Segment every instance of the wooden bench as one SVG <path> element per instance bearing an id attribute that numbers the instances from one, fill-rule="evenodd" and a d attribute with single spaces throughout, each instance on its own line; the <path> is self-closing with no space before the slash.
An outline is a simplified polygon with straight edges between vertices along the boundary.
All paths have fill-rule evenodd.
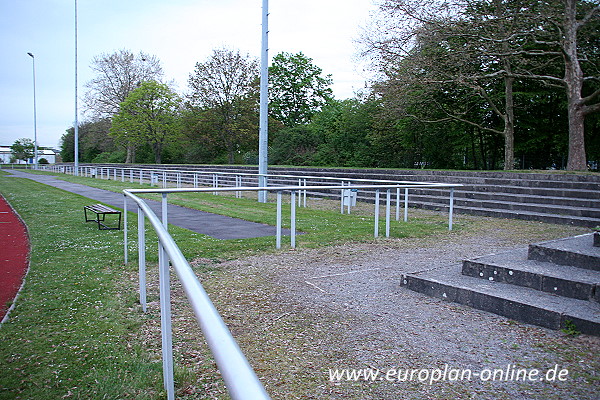
<path id="1" fill-rule="evenodd" d="M 86 222 L 97 222 L 100 230 L 121 230 L 121 212 L 101 204 L 94 204 L 96 205 L 84 206 L 84 214 Z M 107 214 L 118 215 L 118 223 L 117 227 L 105 225 L 105 218 Z M 88 211 L 89 211 L 95 214 L 95 218 L 88 218 Z"/>

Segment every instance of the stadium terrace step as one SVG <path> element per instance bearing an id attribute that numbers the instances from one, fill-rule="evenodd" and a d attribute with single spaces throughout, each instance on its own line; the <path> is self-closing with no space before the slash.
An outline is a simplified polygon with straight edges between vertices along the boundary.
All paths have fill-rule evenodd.
<path id="1" fill-rule="evenodd" d="M 600 249 L 593 246 L 593 242 L 592 233 L 575 237 L 529 245 L 528 258 L 534 260 L 551 262 L 560 265 L 569 265 L 585 269 L 600 271 Z"/>
<path id="2" fill-rule="evenodd" d="M 485 256 L 470 260 L 464 260 L 462 265 L 455 265 L 407 274 L 401 276 L 401 286 L 434 297 L 462 304 L 481 310 L 494 313 L 518 321 L 554 329 L 566 328 L 571 323 L 582 333 L 600 336 L 600 271 L 596 268 L 589 268 L 589 261 L 600 267 L 600 248 L 593 247 L 592 233 L 575 237 L 530 245 L 529 249 L 519 249 L 509 252 Z M 541 248 L 544 252 L 535 251 L 533 260 L 531 248 L 536 249 Z M 575 254 L 584 256 L 586 261 L 582 264 L 580 258 Z M 544 260 L 535 259 L 539 253 Z M 556 258 L 564 264 L 555 263 Z"/>

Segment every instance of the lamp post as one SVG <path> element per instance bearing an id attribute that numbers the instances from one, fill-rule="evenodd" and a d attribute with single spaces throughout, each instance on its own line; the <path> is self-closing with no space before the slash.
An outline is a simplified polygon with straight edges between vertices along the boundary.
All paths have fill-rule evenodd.
<path id="1" fill-rule="evenodd" d="M 35 63 L 35 59 L 34 55 L 30 52 L 26 53 L 32 58 L 33 72 L 33 87 L 34 109 L 34 169 L 38 170 L 38 157 L 37 138 L 36 105 L 36 94 Z"/>

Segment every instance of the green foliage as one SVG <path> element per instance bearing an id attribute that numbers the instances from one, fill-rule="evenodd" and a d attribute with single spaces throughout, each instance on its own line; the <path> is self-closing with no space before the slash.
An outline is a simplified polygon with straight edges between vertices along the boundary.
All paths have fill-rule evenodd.
<path id="1" fill-rule="evenodd" d="M 253 145 L 257 141 L 258 131 L 257 97 L 258 93 L 258 61 L 248 55 L 244 56 L 238 51 L 217 48 L 205 62 L 196 64 L 194 73 L 190 75 L 189 84 L 191 91 L 188 97 L 189 104 L 184 123 L 188 137 L 193 149 L 200 153 L 191 157 L 196 158 L 205 158 L 204 153 L 227 152 L 228 162 L 233 164 L 237 156 Z"/>
<path id="2" fill-rule="evenodd" d="M 564 333 L 569 336 L 577 336 L 581 334 L 581 333 L 577 328 L 576 324 L 574 323 L 570 320 L 565 320 L 564 325 L 565 326 L 561 329 L 563 333 Z"/>
<path id="3" fill-rule="evenodd" d="M 179 113 L 181 101 L 178 95 L 166 85 L 153 81 L 145 81 L 137 89 L 133 90 L 122 104 L 119 112 L 113 119 L 110 133 L 116 141 L 124 145 L 134 145 L 147 144 L 152 147 L 156 164 L 161 162 L 162 153 L 165 144 L 177 140 L 181 134 Z"/>
<path id="4" fill-rule="evenodd" d="M 80 124 L 78 128 L 79 144 L 79 160 L 82 162 L 95 162 L 94 159 L 102 153 L 112 153 L 116 151 L 116 146 L 113 139 L 109 134 L 111 123 L 110 119 L 106 118 L 95 121 L 87 121 Z M 61 138 L 60 148 L 63 161 L 70 162 L 74 162 L 74 128 L 71 126 Z"/>
<path id="5" fill-rule="evenodd" d="M 35 144 L 31 139 L 27 138 L 22 138 L 15 141 L 11 147 L 11 154 L 14 159 L 19 160 L 27 161 L 35 156 Z"/>
<path id="6" fill-rule="evenodd" d="M 269 69 L 270 98 L 269 106 L 270 116 L 288 126 L 308 123 L 315 114 L 333 98 L 332 91 L 329 87 L 332 83 L 331 75 L 322 77 L 322 69 L 314 65 L 310 59 L 301 52 L 294 55 L 289 53 L 280 53 L 275 56 Z"/>

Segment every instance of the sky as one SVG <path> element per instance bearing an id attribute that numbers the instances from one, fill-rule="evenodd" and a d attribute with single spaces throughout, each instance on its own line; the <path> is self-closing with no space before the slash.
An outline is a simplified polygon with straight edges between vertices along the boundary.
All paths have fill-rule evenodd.
<path id="1" fill-rule="evenodd" d="M 187 91 L 187 80 L 196 63 L 205 61 L 216 48 L 228 48 L 259 57 L 261 44 L 262 0 L 77 0 L 77 69 L 79 122 L 84 120 L 82 99 L 85 92 L 85 84 L 94 77 L 90 64 L 94 56 L 113 53 L 121 49 L 155 55 L 161 60 L 166 80 L 175 82 L 180 93 Z M 31 52 L 35 58 L 35 77 L 37 137 L 38 145 L 58 148 L 61 136 L 75 121 L 75 0 L 0 0 L 0 146 L 10 146 L 19 138 L 34 138 L 33 60 L 27 53 Z M 297 53 L 302 52 L 327 74 L 332 74 L 334 96 L 339 99 L 353 98 L 355 92 L 364 88 L 367 75 L 358 56 L 359 48 L 356 42 L 363 27 L 367 26 L 370 13 L 375 10 L 374 0 L 269 0 L 269 58 L 281 52 Z"/>

